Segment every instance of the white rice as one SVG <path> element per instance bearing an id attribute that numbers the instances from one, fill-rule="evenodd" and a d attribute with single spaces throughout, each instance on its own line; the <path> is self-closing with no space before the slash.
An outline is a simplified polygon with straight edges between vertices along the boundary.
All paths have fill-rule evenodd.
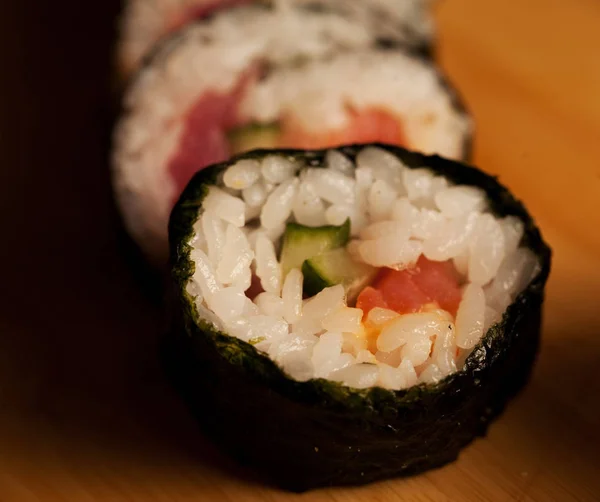
<path id="1" fill-rule="evenodd" d="M 260 163 L 254 160 L 248 159 L 239 162 L 233 168 L 228 170 L 223 180 L 225 186 L 237 190 L 243 190 L 254 185 L 261 186 L 255 183 L 259 180 L 261 173 L 261 168 Z M 264 166 L 263 169 L 263 176 L 269 181 L 264 172 Z M 283 181 L 282 179 L 277 182 Z"/>
<path id="2" fill-rule="evenodd" d="M 190 256 L 197 269 L 186 288 L 201 312 L 210 312 L 226 332 L 252 344 L 270 356 L 291 377 L 301 381 L 313 378 L 328 378 L 360 389 L 376 385 L 397 390 L 419 383 L 435 383 L 459 369 L 470 352 L 493 324 L 499 321 L 508 306 L 539 271 L 538 260 L 530 250 L 518 245 L 524 230 L 523 222 L 514 217 L 498 218 L 489 211 L 485 195 L 479 188 L 454 185 L 425 168 L 411 171 L 388 153 L 369 146 L 358 156 L 361 167 L 352 171 L 353 162 L 332 150 L 326 157 L 332 164 L 322 169 L 297 165 L 288 159 L 271 156 L 261 162 L 259 177 L 255 179 L 256 165 L 240 160 L 225 171 L 223 179 L 253 179 L 253 184 L 230 194 L 213 187 L 200 210 Z M 432 304 L 423 306 L 420 312 L 402 315 L 385 308 L 373 308 L 363 321 L 363 311 L 347 305 L 343 285 L 326 288 L 310 299 L 302 299 L 303 273 L 295 268 L 282 278 L 276 252 L 280 245 L 280 235 L 270 237 L 261 225 L 293 222 L 322 224 L 331 208 L 350 207 L 359 200 L 363 189 L 367 195 L 376 187 L 382 186 L 395 194 L 395 199 L 385 202 L 390 211 L 385 215 L 367 210 L 363 228 L 354 233 L 348 248 L 365 263 L 399 269 L 412 266 L 422 254 L 436 261 L 453 260 L 464 284 L 456 317 Z M 243 222 L 246 228 L 257 226 L 248 240 L 239 227 L 240 209 L 233 210 L 253 186 L 266 183 L 265 173 L 274 187 L 259 216 Z M 260 280 L 264 291 L 251 301 L 244 296 L 238 277 L 244 277 L 246 290 L 253 271 Z M 321 215 L 300 211 L 309 193 Z M 390 174 L 393 170 L 400 171 L 401 182 Z M 226 207 L 219 206 L 225 199 L 230 203 Z M 275 167 L 280 159 L 281 173 Z"/>
<path id="3" fill-rule="evenodd" d="M 324 202 L 318 195 L 312 183 L 304 180 L 300 185 L 297 195 L 293 203 L 293 214 L 295 221 L 303 225 L 312 226 L 320 226 L 329 223 L 327 219 L 327 213 Z M 330 214 L 330 217 L 334 216 Z"/>
<path id="4" fill-rule="evenodd" d="M 232 284 L 241 280 L 245 283 L 245 279 L 248 275 L 247 273 L 250 269 L 250 265 L 254 257 L 254 253 L 251 249 L 248 241 L 244 233 L 234 225 L 229 224 L 226 233 L 221 255 L 218 261 L 217 271 L 217 277 L 220 282 L 224 284 Z"/>
<path id="5" fill-rule="evenodd" d="M 255 248 L 255 253 L 256 275 L 260 278 L 262 287 L 265 291 L 279 295 L 281 284 L 281 268 L 277 260 L 275 249 L 273 242 L 269 239 L 267 235 L 263 233 L 257 237 Z"/>
<path id="6" fill-rule="evenodd" d="M 268 197 L 260 213 L 260 220 L 263 227 L 267 229 L 273 229 L 279 227 L 288 220 L 291 213 L 294 200 L 297 189 L 298 179 L 294 178 L 285 180 L 279 185 L 273 191 Z"/>

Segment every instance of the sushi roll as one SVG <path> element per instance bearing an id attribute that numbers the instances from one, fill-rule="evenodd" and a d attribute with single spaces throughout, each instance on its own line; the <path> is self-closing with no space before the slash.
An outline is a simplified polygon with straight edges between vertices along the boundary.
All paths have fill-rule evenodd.
<path id="1" fill-rule="evenodd" d="M 352 143 L 383 142 L 405 146 L 427 153 L 438 153 L 450 158 L 463 159 L 468 155 L 471 122 L 455 95 L 430 61 L 398 47 L 381 46 L 378 30 L 358 18 L 344 17 L 335 12 L 324 12 L 292 7 L 276 9 L 253 5 L 228 10 L 182 31 L 159 50 L 149 65 L 142 71 L 125 98 L 124 112 L 114 137 L 113 179 L 117 198 L 128 231 L 153 263 L 167 264 L 167 223 L 169 214 L 182 189 L 198 169 L 226 159 L 234 153 L 261 147 L 320 148 Z"/>
<path id="2" fill-rule="evenodd" d="M 172 328 L 164 343 L 165 362 L 173 381 L 211 438 L 232 455 L 286 489 L 301 491 L 324 486 L 362 484 L 385 478 L 415 474 L 453 461 L 467 444 L 482 434 L 528 380 L 538 350 L 544 289 L 550 269 L 551 252 L 524 206 L 492 177 L 475 168 L 436 156 L 428 156 L 387 145 L 355 145 L 326 150 L 256 150 L 198 172 L 186 187 L 170 218 L 171 285 L 170 302 Z"/>
<path id="3" fill-rule="evenodd" d="M 433 35 L 433 25 L 429 9 L 432 0 L 249 0 L 130 0 L 126 3 L 120 24 L 120 40 L 118 56 L 118 66 L 121 77 L 124 81 L 138 69 L 145 56 L 152 52 L 155 45 L 190 22 L 208 17 L 222 10 L 241 5 L 252 3 L 266 5 L 293 3 L 307 9 L 318 10 L 334 10 L 341 15 L 351 18 L 365 19 L 374 26 L 378 24 L 381 37 L 391 40 L 399 41 L 406 45 L 428 51 Z"/>

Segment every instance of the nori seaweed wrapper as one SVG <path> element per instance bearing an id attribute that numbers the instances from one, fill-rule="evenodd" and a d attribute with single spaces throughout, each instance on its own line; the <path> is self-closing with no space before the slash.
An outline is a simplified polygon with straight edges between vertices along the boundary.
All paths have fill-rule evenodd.
<path id="1" fill-rule="evenodd" d="M 427 167 L 457 183 L 480 187 L 487 193 L 492 211 L 498 216 L 515 215 L 525 223 L 525 232 L 522 243 L 532 250 L 542 265 L 536 277 L 508 308 L 499 323 L 491 327 L 467 359 L 464 368 L 435 384 L 421 384 L 398 392 L 376 387 L 359 391 L 322 378 L 299 382 L 288 378 L 270 358 L 247 343 L 218 331 L 198 317 L 192 298 L 186 293 L 185 286 L 195 267 L 189 258 L 190 247 L 187 243 L 208 185 L 214 183 L 220 172 L 240 158 L 260 158 L 271 151 L 257 150 L 201 171 L 190 182 L 172 213 L 170 223 L 171 280 L 170 300 L 171 328 L 164 340 L 163 354 L 169 376 L 209 436 L 237 460 L 252 467 L 278 486 L 294 491 L 334 485 L 358 485 L 381 479 L 414 474 L 443 465 L 456 459 L 460 451 L 475 438 L 485 434 L 491 421 L 500 414 L 508 402 L 527 382 L 538 351 L 544 290 L 550 269 L 551 252 L 524 206 L 492 177 L 475 168 L 435 156 L 427 156 L 390 146 L 376 145 L 395 155 L 411 168 Z M 318 167 L 324 163 L 325 151 L 282 150 L 276 152 Z M 354 160 L 362 146 L 349 146 L 338 149 Z"/>

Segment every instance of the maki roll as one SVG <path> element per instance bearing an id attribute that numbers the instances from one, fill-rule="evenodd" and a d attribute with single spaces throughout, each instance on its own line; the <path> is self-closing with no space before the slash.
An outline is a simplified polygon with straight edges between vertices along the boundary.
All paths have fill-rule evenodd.
<path id="1" fill-rule="evenodd" d="M 121 19 L 118 61 L 119 72 L 124 80 L 138 69 L 144 57 L 152 51 L 155 45 L 190 22 L 208 17 L 221 10 L 250 3 L 285 7 L 285 3 L 293 3 L 303 8 L 318 11 L 335 11 L 340 15 L 350 18 L 363 19 L 374 26 L 378 24 L 381 38 L 400 42 L 407 46 L 427 50 L 431 42 L 433 31 L 433 25 L 429 10 L 430 0 L 371 0 L 367 1 L 345 0 L 128 0 Z"/>
<path id="2" fill-rule="evenodd" d="M 124 113 L 115 134 L 113 177 L 117 198 L 127 229 L 152 262 L 163 265 L 167 260 L 167 220 L 173 204 L 193 174 L 202 167 L 225 160 L 235 153 L 261 147 L 323 148 L 342 144 L 380 142 L 402 145 L 428 153 L 440 153 L 450 158 L 463 159 L 468 153 L 471 123 L 452 91 L 430 61 L 398 47 L 381 46 L 379 27 L 368 24 L 363 18 L 344 17 L 333 11 L 316 11 L 293 6 L 283 9 L 253 5 L 228 10 L 185 29 L 158 51 L 148 66 L 143 69 L 126 96 Z"/>
<path id="3" fill-rule="evenodd" d="M 387 145 L 351 146 L 327 150 L 256 150 L 203 170 L 194 176 L 175 207 L 170 220 L 172 330 L 165 340 L 164 353 L 170 376 L 210 436 L 237 459 L 253 467 L 284 488 L 300 491 L 323 486 L 367 483 L 378 479 L 414 474 L 448 463 L 476 436 L 484 435 L 490 423 L 527 381 L 538 349 L 544 288 L 549 274 L 551 253 L 526 209 L 498 181 L 477 169 L 436 156 L 428 156 Z"/>

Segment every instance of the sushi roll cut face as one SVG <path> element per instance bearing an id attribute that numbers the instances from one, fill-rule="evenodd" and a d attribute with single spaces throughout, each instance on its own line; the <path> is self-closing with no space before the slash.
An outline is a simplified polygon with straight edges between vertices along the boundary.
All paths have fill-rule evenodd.
<path id="1" fill-rule="evenodd" d="M 436 383 L 460 369 L 473 349 L 540 270 L 539 260 L 531 250 L 520 244 L 525 224 L 514 216 L 500 217 L 491 212 L 482 188 L 457 184 L 426 168 L 410 169 L 386 150 L 366 146 L 353 161 L 338 151 L 330 150 L 319 168 L 278 154 L 238 160 L 225 169 L 214 184 L 207 187 L 188 246 L 195 271 L 185 286 L 197 310 L 223 332 L 251 344 L 274 361 L 288 377 L 300 381 L 323 377 L 354 388 L 381 387 L 397 391 L 421 383 Z"/>
<path id="2" fill-rule="evenodd" d="M 126 79 L 138 70 L 145 56 L 152 52 L 154 46 L 162 40 L 191 22 L 213 15 L 219 11 L 246 4 L 272 5 L 284 8 L 291 3 L 314 10 L 333 10 L 346 17 L 367 19 L 370 24 L 379 26 L 382 38 L 400 42 L 407 46 L 423 47 L 429 44 L 433 35 L 433 25 L 429 11 L 430 0 L 251 0 L 127 0 L 120 24 L 120 41 L 118 55 L 118 67 L 121 78 Z"/>
<path id="3" fill-rule="evenodd" d="M 400 50 L 378 48 L 379 33 L 360 18 L 344 17 L 334 12 L 317 12 L 292 6 L 286 9 L 270 9 L 249 6 L 229 10 L 185 30 L 159 50 L 149 66 L 142 71 L 125 98 L 125 111 L 114 137 L 113 179 L 118 202 L 130 233 L 153 262 L 165 264 L 167 253 L 167 223 L 169 214 L 182 189 L 197 170 L 213 163 L 224 161 L 233 154 L 261 147 L 323 148 L 343 144 L 377 142 L 407 146 L 416 150 L 462 160 L 467 154 L 471 123 L 464 111 L 456 105 L 455 96 L 429 61 Z"/>
<path id="4" fill-rule="evenodd" d="M 381 144 L 314 151 L 256 150 L 198 172 L 185 189 L 170 218 L 172 327 L 162 350 L 169 376 L 209 436 L 236 458 L 252 466 L 277 485 L 295 491 L 334 485 L 357 485 L 381 479 L 418 473 L 451 462 L 472 439 L 485 433 L 489 424 L 528 380 L 538 349 L 544 287 L 550 270 L 550 251 L 524 207 L 494 179 L 474 167 Z"/>

